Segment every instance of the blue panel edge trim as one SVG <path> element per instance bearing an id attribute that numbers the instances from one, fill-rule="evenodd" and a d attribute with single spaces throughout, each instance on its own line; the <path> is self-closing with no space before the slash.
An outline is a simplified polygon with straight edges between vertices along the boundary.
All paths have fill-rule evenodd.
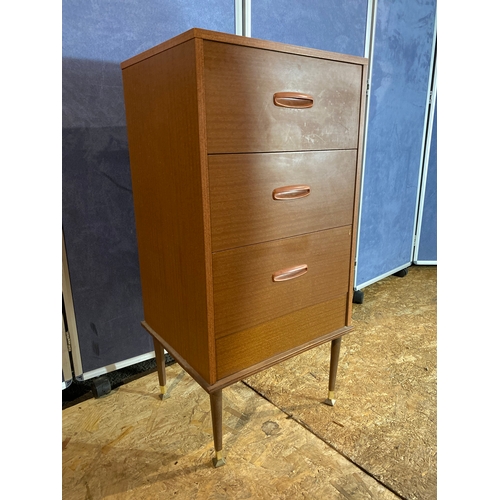
<path id="1" fill-rule="evenodd" d="M 353 290 L 357 291 L 385 278 L 395 273 L 411 266 L 413 262 L 409 262 L 407 263 L 379 276 L 361 284 L 355 286 Z"/>

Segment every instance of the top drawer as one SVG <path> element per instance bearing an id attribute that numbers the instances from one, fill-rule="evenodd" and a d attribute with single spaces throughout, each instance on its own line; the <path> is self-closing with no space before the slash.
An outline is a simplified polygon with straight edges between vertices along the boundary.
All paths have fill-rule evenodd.
<path id="1" fill-rule="evenodd" d="M 360 65 L 209 41 L 204 41 L 204 72 L 208 153 L 260 152 L 336 149 L 352 149 L 357 148 L 362 70 Z M 275 93 L 291 92 L 312 97 L 312 107 L 283 107 L 275 103 Z M 309 106 L 311 101 L 302 99 L 290 100 L 284 99 L 281 104 Z"/>

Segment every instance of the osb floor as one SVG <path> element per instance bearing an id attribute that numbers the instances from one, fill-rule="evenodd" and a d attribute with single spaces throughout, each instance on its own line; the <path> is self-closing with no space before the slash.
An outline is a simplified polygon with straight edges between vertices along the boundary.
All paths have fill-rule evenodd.
<path id="1" fill-rule="evenodd" d="M 325 397 L 325 388 L 328 384 L 329 345 L 318 347 L 246 380 L 249 385 L 295 419 L 302 422 L 316 434 L 391 489 L 407 499 L 433 499 L 437 497 L 437 396 L 436 378 L 437 366 L 437 341 L 436 337 L 437 307 L 437 267 L 412 266 L 405 278 L 391 276 L 366 288 L 363 305 L 353 305 L 353 324 L 357 329 L 343 338 L 336 384 L 337 402 L 333 408 L 315 403 Z"/>
<path id="2" fill-rule="evenodd" d="M 224 453 L 228 464 L 218 469 L 212 467 L 213 447 L 209 397 L 177 364 L 167 367 L 168 399 L 160 402 L 156 374 L 148 375 L 118 388 L 102 398 L 85 401 L 62 411 L 63 450 L 62 457 L 63 499 L 69 500 L 186 498 L 190 499 L 398 499 L 391 489 L 404 498 L 435 499 L 436 493 L 436 267 L 413 267 L 405 278 L 390 277 L 366 288 L 364 305 L 354 305 L 353 319 L 357 330 L 343 339 L 337 382 L 337 404 L 332 408 L 320 403 L 326 396 L 328 380 L 329 346 L 321 346 L 223 391 Z"/>

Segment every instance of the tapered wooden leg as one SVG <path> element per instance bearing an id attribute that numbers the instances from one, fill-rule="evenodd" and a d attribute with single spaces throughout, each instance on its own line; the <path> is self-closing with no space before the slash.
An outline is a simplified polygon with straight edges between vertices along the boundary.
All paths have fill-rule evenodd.
<path id="1" fill-rule="evenodd" d="M 222 455 L 222 390 L 218 390 L 210 394 L 210 398 L 212 422 L 214 442 L 215 452 L 215 458 L 213 458 L 213 463 L 216 468 L 221 466 L 226 463 Z"/>
<path id="2" fill-rule="evenodd" d="M 334 391 L 336 379 L 339 358 L 341 342 L 341 337 L 333 340 L 331 344 L 330 372 L 329 377 L 329 387 L 328 398 L 324 402 L 328 405 L 333 406 L 336 401 L 334 398 Z"/>
<path id="3" fill-rule="evenodd" d="M 164 347 L 162 346 L 160 342 L 153 337 L 156 361 L 159 381 L 160 389 L 160 398 L 165 400 L 168 396 L 166 394 L 166 372 Z"/>

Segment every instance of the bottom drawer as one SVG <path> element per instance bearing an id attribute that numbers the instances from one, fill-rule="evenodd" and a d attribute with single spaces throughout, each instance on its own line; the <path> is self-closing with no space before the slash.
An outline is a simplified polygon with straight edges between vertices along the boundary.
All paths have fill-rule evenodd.
<path id="1" fill-rule="evenodd" d="M 279 316 L 285 316 L 301 309 L 306 309 L 315 304 L 326 302 L 348 292 L 351 244 L 351 226 L 343 226 L 331 229 L 232 249 L 213 253 L 214 320 L 215 335 L 217 339 L 256 327 L 260 324 L 267 324 Z M 307 271 L 295 278 L 277 282 L 273 277 L 283 271 L 303 266 L 307 266 Z"/>
<path id="2" fill-rule="evenodd" d="M 216 344 L 217 376 L 218 380 L 263 361 L 273 356 L 294 348 L 346 326 L 347 293 L 331 300 L 310 306 L 242 331 L 217 339 Z"/>

